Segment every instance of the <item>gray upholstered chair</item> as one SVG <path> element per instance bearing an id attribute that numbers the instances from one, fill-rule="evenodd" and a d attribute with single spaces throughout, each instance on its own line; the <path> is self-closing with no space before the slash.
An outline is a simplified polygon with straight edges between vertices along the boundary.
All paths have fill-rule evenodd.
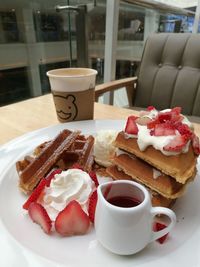
<path id="1" fill-rule="evenodd" d="M 125 87 L 127 92 L 130 107 L 136 108 L 139 107 L 145 108 L 150 105 L 155 106 L 158 110 L 178 106 L 182 106 L 182 113 L 191 116 L 200 116 L 200 34 L 180 33 L 159 33 L 152 35 L 147 39 L 143 53 L 140 66 L 137 77 L 129 78 L 111 82 L 97 86 L 96 91 L 96 99 L 103 93 Z"/>

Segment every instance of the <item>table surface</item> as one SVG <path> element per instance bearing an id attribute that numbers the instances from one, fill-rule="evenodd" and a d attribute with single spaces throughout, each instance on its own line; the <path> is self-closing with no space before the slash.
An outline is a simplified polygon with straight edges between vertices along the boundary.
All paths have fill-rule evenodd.
<path id="1" fill-rule="evenodd" d="M 53 101 L 51 94 L 48 94 L 43 96 L 38 97 L 1 107 L 0 108 L 0 145 L 5 143 L 21 135 L 37 129 L 54 125 L 59 124 L 57 119 Z M 99 103 L 95 103 L 94 112 L 94 119 L 126 119 L 128 116 L 137 112 L 133 110 L 118 107 L 114 106 L 106 105 Z M 194 124 L 196 134 L 200 137 L 200 124 Z"/>
<path id="2" fill-rule="evenodd" d="M 1 107 L 0 108 L 0 144 L 4 144 L 12 139 L 17 137 L 28 132 L 49 126 L 59 124 L 57 119 L 52 96 L 50 94 L 30 99 L 16 103 Z M 125 119 L 128 115 L 133 114 L 133 111 L 129 109 L 123 109 L 118 107 L 96 103 L 95 102 L 94 113 L 94 119 Z"/>

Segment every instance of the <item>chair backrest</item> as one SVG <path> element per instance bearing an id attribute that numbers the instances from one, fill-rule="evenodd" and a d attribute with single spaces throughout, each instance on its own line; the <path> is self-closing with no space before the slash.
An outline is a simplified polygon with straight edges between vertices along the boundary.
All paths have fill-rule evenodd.
<path id="1" fill-rule="evenodd" d="M 182 113 L 190 115 L 200 116 L 200 34 L 180 33 L 159 33 L 152 35 L 147 39 L 144 50 L 138 75 L 138 84 L 135 99 L 133 105 L 139 107 L 147 107 L 148 105 L 152 105 L 159 109 L 163 109 L 176 106 L 182 106 Z"/>

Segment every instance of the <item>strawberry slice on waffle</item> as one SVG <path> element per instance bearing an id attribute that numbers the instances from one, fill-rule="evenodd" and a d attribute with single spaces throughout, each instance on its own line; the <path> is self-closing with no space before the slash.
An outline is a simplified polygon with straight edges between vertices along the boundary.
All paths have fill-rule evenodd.
<path id="1" fill-rule="evenodd" d="M 129 116 L 127 120 L 126 126 L 125 127 L 125 131 L 127 134 L 131 134 L 136 135 L 138 134 L 138 128 L 136 123 L 136 119 L 139 117 L 135 116 L 131 115 L 133 116 Z"/>
<path id="2" fill-rule="evenodd" d="M 166 145 L 162 148 L 166 151 L 169 151 L 180 152 L 187 143 L 189 141 L 189 137 L 186 133 L 186 135 L 178 135 L 173 139 Z"/>

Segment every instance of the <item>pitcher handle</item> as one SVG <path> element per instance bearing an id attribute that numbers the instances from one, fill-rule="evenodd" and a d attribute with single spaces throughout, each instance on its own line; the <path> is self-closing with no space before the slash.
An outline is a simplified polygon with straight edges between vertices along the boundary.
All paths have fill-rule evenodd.
<path id="1" fill-rule="evenodd" d="M 176 217 L 175 213 L 171 210 L 167 208 L 161 207 L 152 207 L 150 213 L 151 211 L 152 217 L 156 217 L 154 216 L 161 214 L 165 215 L 170 218 L 170 224 L 165 228 L 157 232 L 152 231 L 152 234 L 150 242 L 151 242 L 158 239 L 162 237 L 171 231 L 174 226 L 175 226 L 176 222 Z"/>

